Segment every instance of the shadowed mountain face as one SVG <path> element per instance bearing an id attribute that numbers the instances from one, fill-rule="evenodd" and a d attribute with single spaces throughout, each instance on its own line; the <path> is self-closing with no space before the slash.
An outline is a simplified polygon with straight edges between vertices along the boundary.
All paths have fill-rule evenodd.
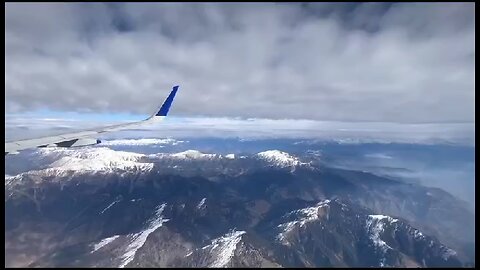
<path id="1" fill-rule="evenodd" d="M 265 151 L 257 154 L 233 155 L 207 154 L 192 150 L 178 153 L 142 154 L 118 151 L 100 147 L 71 150 L 41 150 L 24 157 L 29 163 L 41 159 L 36 168 L 14 176 L 6 176 L 5 193 L 5 244 L 6 266 L 131 267 L 306 267 L 336 266 L 359 267 L 391 266 L 406 267 L 464 266 L 474 264 L 474 216 L 464 203 L 443 190 L 390 179 L 359 171 L 327 167 L 311 155 L 299 156 L 279 151 Z"/>

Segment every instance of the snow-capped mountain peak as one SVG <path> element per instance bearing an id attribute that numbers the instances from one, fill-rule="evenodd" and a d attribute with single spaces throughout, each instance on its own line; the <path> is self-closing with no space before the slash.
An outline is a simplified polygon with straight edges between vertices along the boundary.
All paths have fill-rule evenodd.
<path id="1" fill-rule="evenodd" d="M 105 147 L 91 147 L 69 148 L 62 148 L 41 148 L 37 151 L 40 155 L 47 156 L 54 156 L 56 155 L 73 157 L 85 159 L 97 158 L 110 159 L 116 159 L 120 158 L 124 160 L 129 160 L 133 161 L 145 155 L 143 155 L 138 153 L 113 150 L 109 148 Z"/>
<path id="2" fill-rule="evenodd" d="M 143 171 L 149 170 L 153 168 L 153 164 L 151 163 L 140 162 L 141 159 L 145 157 L 145 155 L 131 152 L 117 151 L 107 148 L 101 147 L 103 148 L 91 148 L 78 151 L 76 150 L 65 150 L 65 156 L 52 163 L 49 167 L 52 169 L 61 170 L 84 171 L 102 171 L 115 169 L 130 170 L 134 168 L 140 169 Z"/>
<path id="3" fill-rule="evenodd" d="M 28 171 L 18 175 L 20 177 L 25 174 L 30 175 L 54 175 L 58 176 L 67 174 L 70 172 L 112 172 L 117 170 L 129 172 L 135 172 L 140 171 L 144 172 L 149 171 L 154 167 L 153 163 L 146 162 L 145 155 L 137 153 L 121 151 L 117 151 L 104 147 L 85 147 L 81 148 L 57 148 L 41 149 L 35 153 L 43 157 L 42 158 L 51 162 L 43 169 Z"/>
<path id="4" fill-rule="evenodd" d="M 186 151 L 170 155 L 171 157 L 183 159 L 208 159 L 216 157 L 218 155 L 212 154 L 205 154 L 197 150 L 188 150 Z"/>
<path id="5" fill-rule="evenodd" d="M 298 158 L 290 155 L 288 153 L 277 150 L 270 150 L 258 153 L 257 152 L 257 156 L 262 159 L 277 166 L 287 167 L 290 166 L 295 166 L 300 164 L 300 162 Z"/>
<path id="6" fill-rule="evenodd" d="M 321 208 L 328 207 L 331 201 L 327 199 L 328 200 L 321 201 L 312 207 L 303 208 L 298 210 L 292 211 L 285 216 L 294 216 L 298 217 L 294 220 L 289 222 L 283 223 L 277 226 L 279 228 L 283 230 L 277 236 L 277 240 L 278 240 L 287 245 L 288 245 L 288 242 L 284 240 L 286 235 L 291 231 L 296 228 L 306 226 L 304 225 L 308 223 L 319 219 L 325 215 L 328 220 L 328 211 L 322 211 Z"/>
<path id="7" fill-rule="evenodd" d="M 369 234 L 369 237 L 373 244 L 380 249 L 383 254 L 386 254 L 388 250 L 393 249 L 386 242 L 382 240 L 381 235 L 383 233 L 385 225 L 388 223 L 398 222 L 399 221 L 388 216 L 380 215 L 369 215 L 366 221 L 366 229 Z M 385 266 L 385 258 L 381 258 L 379 265 L 381 266 Z"/>

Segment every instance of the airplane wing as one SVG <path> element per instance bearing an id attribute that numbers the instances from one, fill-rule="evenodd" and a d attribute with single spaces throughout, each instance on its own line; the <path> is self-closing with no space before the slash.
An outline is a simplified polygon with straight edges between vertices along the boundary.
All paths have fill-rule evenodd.
<path id="1" fill-rule="evenodd" d="M 142 125 L 146 123 L 161 121 L 168 113 L 179 86 L 174 86 L 171 92 L 162 105 L 159 110 L 146 119 L 139 121 L 129 123 L 125 123 L 97 128 L 71 133 L 39 138 L 5 142 L 5 156 L 9 153 L 18 153 L 18 151 L 32 148 L 52 146 L 63 147 L 71 147 L 91 145 L 100 143 L 100 140 L 91 137 L 92 136 L 108 132 L 116 131 L 136 126 Z"/>

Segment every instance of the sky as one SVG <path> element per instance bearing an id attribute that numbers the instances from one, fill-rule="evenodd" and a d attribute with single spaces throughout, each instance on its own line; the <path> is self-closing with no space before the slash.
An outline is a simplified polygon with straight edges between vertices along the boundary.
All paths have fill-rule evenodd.
<path id="1" fill-rule="evenodd" d="M 25 114 L 36 115 L 39 119 L 62 118 L 72 114 L 109 115 L 116 119 L 130 115 L 134 118 L 149 115 L 159 106 L 174 85 L 181 85 L 170 113 L 178 117 L 211 119 L 200 121 L 242 123 L 250 119 L 295 127 L 304 123 L 357 123 L 399 125 L 428 124 L 471 125 L 465 136 L 474 136 L 475 84 L 475 3 L 160 3 L 5 3 L 5 118 L 25 118 Z M 461 128 L 453 133 L 466 131 Z"/>

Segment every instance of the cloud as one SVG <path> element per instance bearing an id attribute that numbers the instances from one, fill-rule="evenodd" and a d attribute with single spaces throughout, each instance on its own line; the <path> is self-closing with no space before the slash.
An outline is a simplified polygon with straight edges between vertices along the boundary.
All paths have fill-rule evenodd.
<path id="1" fill-rule="evenodd" d="M 163 139 L 149 139 L 143 138 L 145 139 L 124 139 L 112 140 L 104 142 L 102 142 L 102 145 L 115 146 L 120 145 L 137 146 L 154 145 L 158 145 L 162 147 L 164 146 L 162 145 L 176 145 L 184 142 L 184 141 L 172 139 L 171 138 Z"/>
<path id="2" fill-rule="evenodd" d="M 250 118 L 246 119 L 236 118 L 178 117 L 173 116 L 165 118 L 161 123 L 145 124 L 131 129 L 99 135 L 99 139 L 147 138 L 146 142 L 164 141 L 157 138 L 189 138 L 202 137 L 256 139 L 277 138 L 306 139 L 336 141 L 343 143 L 355 143 L 374 142 L 387 143 L 394 142 L 398 143 L 447 144 L 475 145 L 474 132 L 476 126 L 472 123 L 450 123 L 414 124 L 379 122 L 350 122 L 282 119 L 278 120 L 257 118 Z M 95 114 L 88 118 L 76 119 L 66 118 L 62 119 L 40 118 L 35 118 L 28 114 L 13 114 L 7 116 L 5 126 L 8 131 L 5 135 L 7 140 L 15 140 L 68 133 L 80 130 L 109 125 L 114 123 L 105 119 L 101 122 Z M 124 143 L 130 140 L 119 140 Z"/>
<path id="3" fill-rule="evenodd" d="M 313 4 L 165 3 L 59 3 L 41 4 L 7 3 L 5 15 L 5 63 L 6 113 L 41 109 L 84 112 L 149 114 L 163 101 L 173 84 L 180 84 L 180 90 L 171 113 L 180 116 L 190 116 L 324 120 L 331 121 L 435 122 L 474 122 L 475 28 L 474 3 L 445 3 L 345 4 L 317 3 Z"/>

